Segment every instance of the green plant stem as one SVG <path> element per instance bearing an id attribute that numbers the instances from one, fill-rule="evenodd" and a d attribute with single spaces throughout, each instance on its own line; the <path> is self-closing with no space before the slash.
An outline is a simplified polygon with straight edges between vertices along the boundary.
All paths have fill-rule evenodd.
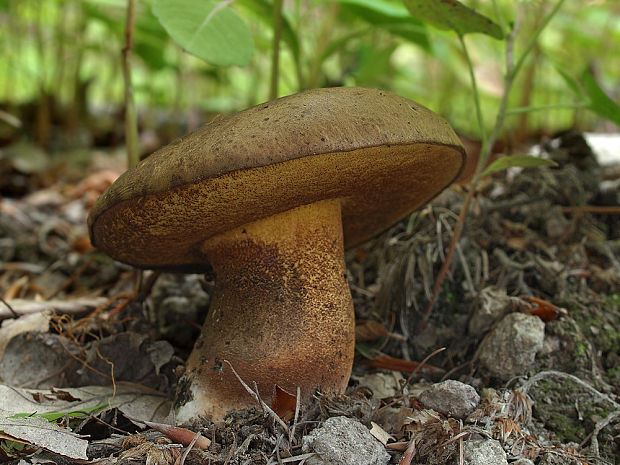
<path id="1" fill-rule="evenodd" d="M 138 143 L 137 114 L 135 105 L 131 75 L 131 47 L 135 18 L 135 0 L 127 0 L 127 12 L 125 34 L 125 44 L 122 50 L 123 60 L 123 69 L 125 101 L 125 133 L 127 156 L 128 167 L 134 166 L 139 162 Z"/>
<path id="2" fill-rule="evenodd" d="M 508 100 L 511 91 L 516 78 L 526 59 L 529 54 L 533 49 L 542 32 L 561 7 L 565 0 L 559 0 L 534 33 L 517 62 L 515 63 L 513 57 L 515 43 L 520 21 L 516 21 L 513 29 L 509 37 L 506 42 L 506 73 L 505 77 L 504 90 L 496 118 L 496 122 L 486 145 L 482 145 L 480 156 L 476 171 L 472 180 L 472 188 L 475 189 L 489 160 L 493 145 L 500 135 L 507 112 Z"/>
<path id="3" fill-rule="evenodd" d="M 325 16 L 322 22 L 321 28 L 318 35 L 318 41 L 315 47 L 315 53 L 311 61 L 309 75 L 306 84 L 309 88 L 319 87 L 321 80 L 321 73 L 322 57 L 324 53 L 329 47 L 330 41 L 333 34 L 334 26 L 340 10 L 340 5 L 337 3 L 330 4 L 326 3 L 325 10 Z"/>
<path id="4" fill-rule="evenodd" d="M 282 12 L 283 0 L 274 0 L 273 7 L 273 39 L 272 62 L 271 82 L 270 93 L 270 101 L 278 97 L 279 69 L 280 44 L 282 32 Z"/>
<path id="5" fill-rule="evenodd" d="M 515 115 L 537 111 L 549 110 L 564 109 L 577 109 L 584 108 L 589 106 L 589 101 L 581 101 L 583 102 L 571 103 L 562 103 L 545 105 L 537 106 L 531 106 L 515 108 L 506 110 L 505 114 L 508 116 Z"/>
<path id="6" fill-rule="evenodd" d="M 480 100 L 480 96 L 475 75 L 475 71 L 469 53 L 468 49 L 464 40 L 464 35 L 457 33 L 458 38 L 466 60 L 469 72 L 476 113 L 476 115 L 478 122 L 482 147 L 484 147 L 487 142 L 486 131 L 482 114 Z"/>
<path id="7" fill-rule="evenodd" d="M 500 9 L 499 4 L 497 0 L 492 1 L 495 14 L 498 24 L 502 32 L 502 35 L 505 36 L 506 27 L 506 23 Z"/>
<path id="8" fill-rule="evenodd" d="M 511 73 L 513 76 L 518 74 L 526 59 L 529 54 L 534 47 L 538 40 L 541 34 L 552 19 L 562 6 L 565 0 L 559 0 L 556 4 L 552 10 L 545 18 L 538 29 L 534 33 L 531 37 L 530 40 L 524 49 L 520 57 L 517 61 L 513 68 Z"/>
<path id="9" fill-rule="evenodd" d="M 506 42 L 506 70 L 504 90 L 496 118 L 495 124 L 490 136 L 486 138 L 486 131 L 483 124 L 480 106 L 480 100 L 473 67 L 462 35 L 457 34 L 466 57 L 469 69 L 477 116 L 480 127 L 482 144 L 478 164 L 453 232 L 450 243 L 447 250 L 445 259 L 435 281 L 431 297 L 423 311 L 423 319 L 416 329 L 418 333 L 425 327 L 429 316 L 435 304 L 451 262 L 458 241 L 464 226 L 471 202 L 490 156 L 492 147 L 499 135 L 507 113 L 508 98 L 516 77 L 526 58 L 533 48 L 539 36 L 559 9 L 565 0 L 559 0 L 553 9 L 541 24 L 534 34 L 517 63 L 513 65 L 513 50 L 517 32 L 519 28 L 517 22 Z"/>

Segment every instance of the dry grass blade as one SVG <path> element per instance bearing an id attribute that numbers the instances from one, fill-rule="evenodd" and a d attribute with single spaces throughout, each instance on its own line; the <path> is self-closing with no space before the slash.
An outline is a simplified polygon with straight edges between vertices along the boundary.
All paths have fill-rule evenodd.
<path id="1" fill-rule="evenodd" d="M 271 416 L 276 422 L 280 424 L 286 433 L 290 436 L 290 430 L 287 424 L 265 403 L 256 392 L 249 387 L 242 379 L 233 367 L 231 363 L 227 360 L 223 360 L 223 362 L 227 363 L 235 376 L 242 385 L 250 395 L 254 398 L 261 408 Z"/>
<path id="2" fill-rule="evenodd" d="M 445 347 L 441 347 L 432 352 L 424 358 L 416 368 L 412 371 L 407 380 L 406 386 L 407 385 L 412 381 L 414 377 L 425 365 L 428 360 L 446 349 Z M 400 388 L 404 390 L 404 386 Z"/>
<path id="3" fill-rule="evenodd" d="M 199 432 L 197 432 L 192 440 L 189 444 L 186 449 L 180 457 L 179 457 L 175 463 L 175 465 L 184 465 L 186 459 L 189 453 L 200 438 L 205 439 Z"/>
<path id="4" fill-rule="evenodd" d="M 298 385 L 296 396 L 296 402 L 294 418 L 289 437 L 289 450 L 295 441 L 295 432 L 299 417 L 300 410 L 300 406 L 301 394 L 300 388 Z"/>

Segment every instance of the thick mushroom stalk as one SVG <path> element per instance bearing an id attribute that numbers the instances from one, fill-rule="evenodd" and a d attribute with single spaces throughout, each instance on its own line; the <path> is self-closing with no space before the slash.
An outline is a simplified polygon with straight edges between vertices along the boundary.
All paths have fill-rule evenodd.
<path id="1" fill-rule="evenodd" d="M 242 226 L 204 241 L 202 248 L 216 274 L 216 285 L 210 309 L 199 338 L 187 363 L 185 376 L 179 387 L 177 402 L 177 420 L 183 421 L 200 414 L 210 414 L 217 419 L 234 409 L 255 405 L 254 401 L 233 374 L 227 360 L 249 386 L 255 381 L 263 401 L 270 403 L 276 385 L 293 394 L 300 386 L 302 398 L 307 400 L 317 390 L 327 393 L 339 393 L 345 390 L 351 371 L 354 353 L 354 311 L 346 277 L 340 200 L 334 199 L 303 206 Z"/>

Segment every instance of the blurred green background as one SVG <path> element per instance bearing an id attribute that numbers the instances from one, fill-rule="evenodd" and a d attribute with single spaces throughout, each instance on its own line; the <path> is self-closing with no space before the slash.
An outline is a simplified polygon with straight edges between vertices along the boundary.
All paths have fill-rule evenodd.
<path id="1" fill-rule="evenodd" d="M 77 146 L 122 146 L 124 92 L 121 50 L 125 42 L 126 1 L 120 0 L 0 0 L 0 58 L 0 143 L 6 145 L 26 137 L 50 152 Z M 435 29 L 410 16 L 401 0 L 284 0 L 278 96 L 314 87 L 352 85 L 384 88 L 417 101 L 446 117 L 459 133 L 476 138 L 479 131 L 474 112 L 470 80 L 463 52 L 453 32 Z M 229 113 L 269 99 L 274 28 L 272 0 L 242 0 L 206 3 L 230 10 L 241 22 L 236 29 L 223 23 L 224 35 L 203 40 L 205 50 L 212 48 L 207 62 L 183 50 L 163 28 L 164 2 L 139 0 L 137 4 L 131 61 L 135 96 L 141 132 L 152 128 L 164 143 L 218 115 Z M 563 5 L 530 54 L 510 96 L 509 107 L 543 106 L 576 103 L 580 96 L 570 84 L 572 77 L 577 85 L 586 69 L 616 103 L 620 92 L 620 1 L 568 1 Z M 485 125 L 492 128 L 502 90 L 506 43 L 481 34 L 467 34 L 466 39 L 478 79 Z M 570 127 L 586 130 L 618 130 L 585 109 L 561 108 L 508 116 L 504 128 L 506 136 L 521 140 L 541 132 L 552 132 Z M 556 1 L 540 0 L 498 0 L 499 11 L 508 24 L 518 20 L 520 28 L 514 48 L 517 55 Z M 471 0 L 463 3 L 496 21 L 496 10 L 490 0 Z M 150 149 L 148 141 L 142 141 L 143 152 Z M 187 0 L 172 6 L 182 9 Z"/>

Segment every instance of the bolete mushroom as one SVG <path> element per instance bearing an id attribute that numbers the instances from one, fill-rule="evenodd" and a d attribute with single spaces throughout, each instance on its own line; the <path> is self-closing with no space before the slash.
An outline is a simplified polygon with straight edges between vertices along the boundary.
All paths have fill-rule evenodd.
<path id="1" fill-rule="evenodd" d="M 249 386 L 255 381 L 262 399 L 269 403 L 277 386 L 294 394 L 298 386 L 305 402 L 318 390 L 327 393 L 341 393 L 348 383 L 354 355 L 354 312 L 346 275 L 344 248 L 363 242 L 428 202 L 456 178 L 464 162 L 464 148 L 446 121 L 419 104 L 385 91 L 363 88 L 332 88 L 312 90 L 265 103 L 214 122 L 159 150 L 122 175 L 98 200 L 87 219 L 93 244 L 119 261 L 138 267 L 186 272 L 215 272 L 215 292 L 202 331 L 187 362 L 185 375 L 179 384 L 176 403 L 177 419 L 181 421 L 206 413 L 218 420 L 231 410 L 254 405 L 254 401 L 232 373 L 231 365 Z"/>

